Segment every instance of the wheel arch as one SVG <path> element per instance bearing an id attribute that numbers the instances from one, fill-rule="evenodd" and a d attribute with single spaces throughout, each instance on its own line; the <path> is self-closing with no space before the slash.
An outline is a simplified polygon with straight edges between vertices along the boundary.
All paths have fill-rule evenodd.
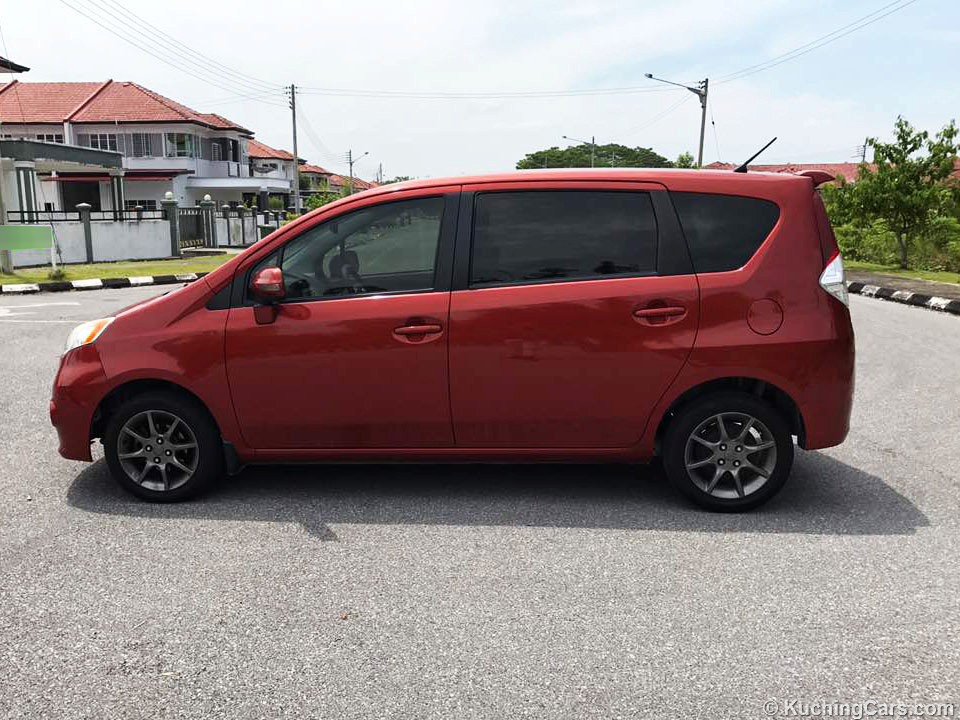
<path id="1" fill-rule="evenodd" d="M 218 433 L 222 436 L 222 430 L 215 416 L 200 397 L 185 387 L 174 382 L 154 378 L 152 379 L 135 379 L 120 384 L 105 395 L 98 405 L 92 417 L 90 431 L 90 439 L 102 437 L 111 416 L 126 400 L 148 392 L 166 392 L 184 397 L 197 404 L 207 415 L 216 428 Z"/>
<path id="2" fill-rule="evenodd" d="M 739 376 L 713 379 L 690 387 L 674 399 L 660 419 L 655 436 L 655 453 L 659 456 L 662 437 L 666 429 L 682 408 L 709 395 L 727 391 L 736 391 L 748 393 L 769 403 L 779 411 L 790 427 L 792 434 L 797 436 L 799 446 L 804 447 L 806 443 L 806 429 L 802 414 L 797 403 L 786 391 L 772 383 L 757 378 Z"/>

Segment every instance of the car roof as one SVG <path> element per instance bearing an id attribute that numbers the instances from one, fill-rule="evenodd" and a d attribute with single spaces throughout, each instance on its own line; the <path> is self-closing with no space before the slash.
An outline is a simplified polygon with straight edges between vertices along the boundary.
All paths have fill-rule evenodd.
<path id="1" fill-rule="evenodd" d="M 797 174 L 761 172 L 735 173 L 729 170 L 658 168 L 564 168 L 551 169 L 520 170 L 491 174 L 444 177 L 413 180 L 379 186 L 362 194 L 368 195 L 442 186 L 544 181 L 619 181 L 658 182 L 669 186 L 673 184 L 688 186 L 692 183 L 705 189 L 712 188 L 718 191 L 733 186 L 744 187 L 762 183 L 796 183 L 800 181 L 810 182 L 809 178 Z"/>

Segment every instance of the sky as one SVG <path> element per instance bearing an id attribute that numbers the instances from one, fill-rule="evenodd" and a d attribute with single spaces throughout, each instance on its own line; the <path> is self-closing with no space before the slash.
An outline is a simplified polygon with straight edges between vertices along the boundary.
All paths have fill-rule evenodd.
<path id="1" fill-rule="evenodd" d="M 919 0 L 845 37 L 767 70 L 724 82 L 724 77 L 787 53 L 887 6 L 897 7 L 906 0 L 773 0 L 485 0 L 479 3 L 436 0 L 236 3 L 219 0 L 146 2 L 135 0 L 10 0 L 0 3 L 4 55 L 31 68 L 22 81 L 134 81 L 202 112 L 217 112 L 254 131 L 259 141 L 292 150 L 291 118 L 282 86 L 298 85 L 299 156 L 336 172 L 346 173 L 345 152 L 363 155 L 354 172 L 369 180 L 382 164 L 384 176 L 434 177 L 508 170 L 529 151 L 570 144 L 563 136 L 651 148 L 670 159 L 685 151 L 696 155 L 701 111 L 694 93 L 647 80 L 646 73 L 687 84 L 711 78 L 704 161 L 741 162 L 776 135 L 778 140 L 762 157 L 763 162 L 838 162 L 851 160 L 866 136 L 889 137 L 897 115 L 934 132 L 956 116 L 960 103 L 960 1 Z M 539 97 L 488 97 L 513 93 L 582 91 L 627 87 L 641 90 L 612 94 Z M 329 90 L 400 93 L 388 97 L 329 94 Z M 440 94 L 441 98 L 403 97 L 403 93 Z"/>

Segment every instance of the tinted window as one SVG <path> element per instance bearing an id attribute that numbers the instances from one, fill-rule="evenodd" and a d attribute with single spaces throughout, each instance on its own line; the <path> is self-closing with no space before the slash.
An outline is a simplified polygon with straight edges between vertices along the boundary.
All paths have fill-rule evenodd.
<path id="1" fill-rule="evenodd" d="M 330 220 L 298 236 L 284 246 L 279 264 L 283 272 L 288 298 L 297 299 L 389 292 L 429 290 L 433 288 L 436 257 L 444 203 L 443 197 L 433 197 L 371 206 Z M 268 260 L 260 265 L 277 264 Z"/>
<path id="2" fill-rule="evenodd" d="M 699 273 L 734 270 L 743 266 L 754 254 L 772 230 L 779 217 L 779 207 L 773 202 L 755 198 L 698 193 L 672 192 L 671 196 L 690 249 L 695 270 Z"/>
<path id="3" fill-rule="evenodd" d="M 655 272 L 657 257 L 657 226 L 650 198 L 647 193 L 576 191 L 530 191 L 479 194 L 476 201 L 471 266 L 471 284 L 501 283 Z"/>

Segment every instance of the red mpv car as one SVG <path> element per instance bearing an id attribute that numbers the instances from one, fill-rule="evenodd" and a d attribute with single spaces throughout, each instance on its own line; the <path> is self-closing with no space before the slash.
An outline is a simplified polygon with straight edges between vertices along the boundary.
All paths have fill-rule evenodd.
<path id="1" fill-rule="evenodd" d="M 668 478 L 689 498 L 713 510 L 743 510 L 768 500 L 783 486 L 792 465 L 794 437 L 807 450 L 840 444 L 847 435 L 854 383 L 854 344 L 840 254 L 815 184 L 830 177 L 659 170 L 558 170 L 410 182 L 380 187 L 325 206 L 283 227 L 197 282 L 74 330 L 55 381 L 51 410 L 63 457 L 90 461 L 92 439 L 101 437 L 110 471 L 122 486 L 146 500 L 182 500 L 248 463 L 339 461 L 578 461 L 643 462 L 660 455 Z"/>

